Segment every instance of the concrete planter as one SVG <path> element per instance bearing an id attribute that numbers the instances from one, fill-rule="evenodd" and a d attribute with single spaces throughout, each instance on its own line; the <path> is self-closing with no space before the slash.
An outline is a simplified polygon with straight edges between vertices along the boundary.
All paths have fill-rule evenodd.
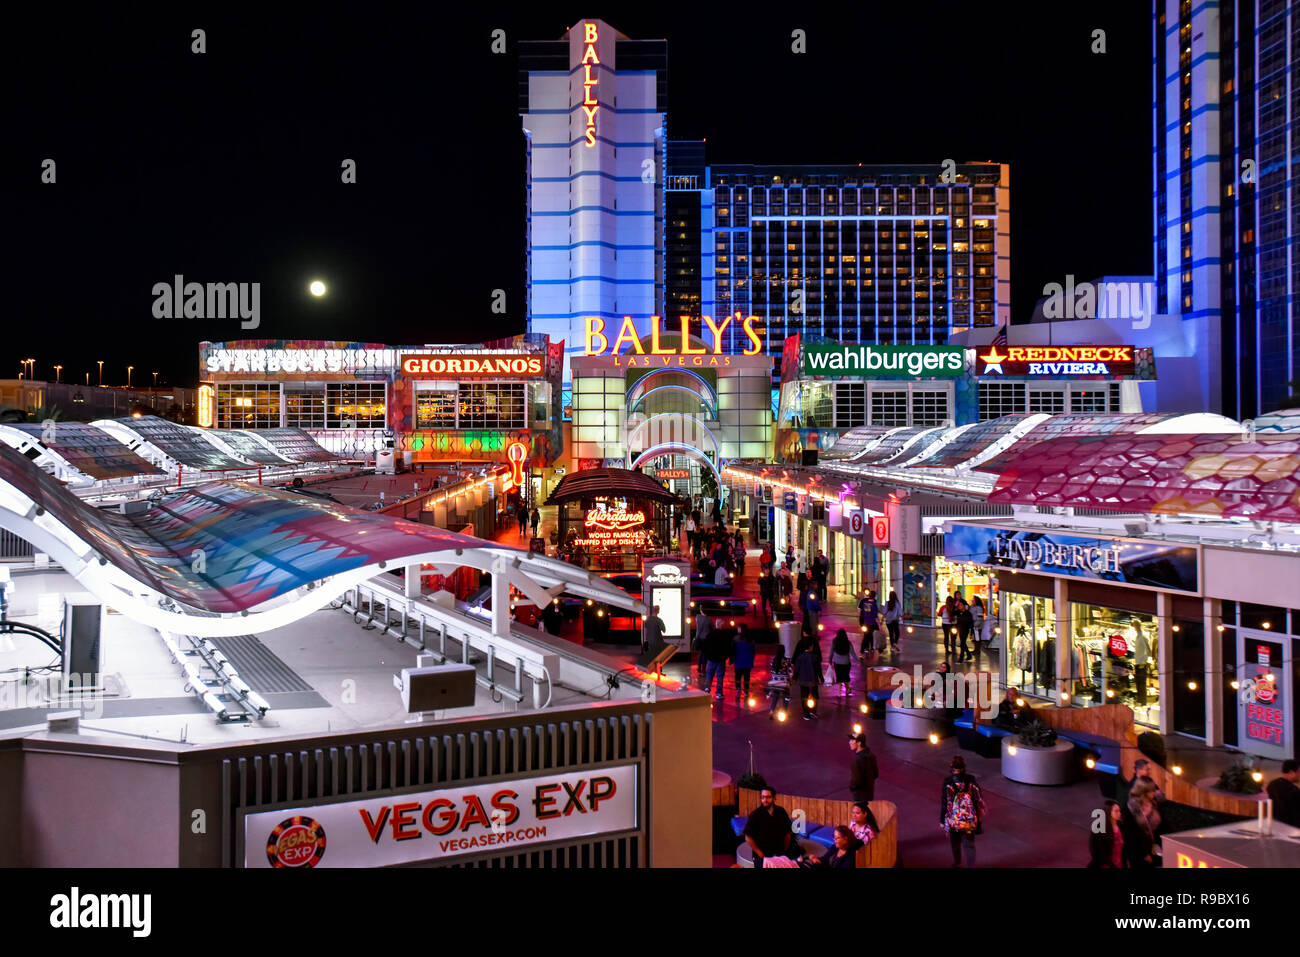
<path id="1" fill-rule="evenodd" d="M 897 707 L 890 702 L 885 709 L 885 730 L 887 734 L 900 738 L 916 740 L 927 740 L 931 734 L 937 734 L 941 737 L 947 736 L 952 729 L 944 712 L 938 709 Z"/>
<path id="2" fill-rule="evenodd" d="M 1001 749 L 1002 753 L 1001 769 L 1003 776 L 1012 781 L 1041 786 L 1057 786 L 1067 784 L 1071 781 L 1074 745 L 1070 742 L 1061 739 L 1051 748 L 1028 747 L 1019 743 L 1018 735 L 1011 735 L 1002 739 Z"/>

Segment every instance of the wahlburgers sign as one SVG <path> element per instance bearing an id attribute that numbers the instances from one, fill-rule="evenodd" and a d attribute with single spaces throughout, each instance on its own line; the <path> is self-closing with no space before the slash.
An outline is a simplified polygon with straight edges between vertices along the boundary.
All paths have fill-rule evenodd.
<path id="1" fill-rule="evenodd" d="M 953 378 L 963 374 L 965 363 L 965 348 L 953 346 L 808 344 L 803 347 L 802 373 L 806 376 L 853 376 L 869 378 Z"/>

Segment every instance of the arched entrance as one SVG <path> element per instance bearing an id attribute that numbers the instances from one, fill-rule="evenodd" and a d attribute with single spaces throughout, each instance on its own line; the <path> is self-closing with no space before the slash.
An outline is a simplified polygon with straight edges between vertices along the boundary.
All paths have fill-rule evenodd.
<path id="1" fill-rule="evenodd" d="M 683 443 L 665 442 L 654 445 L 639 454 L 629 464 L 629 469 L 637 469 L 647 461 L 664 454 L 679 454 L 687 456 L 707 467 L 713 474 L 715 479 L 721 488 L 721 477 L 720 470 L 700 449 Z"/>

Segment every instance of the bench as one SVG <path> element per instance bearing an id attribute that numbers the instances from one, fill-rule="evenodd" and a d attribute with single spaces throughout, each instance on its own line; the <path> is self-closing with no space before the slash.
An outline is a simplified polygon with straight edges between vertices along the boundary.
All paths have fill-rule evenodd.
<path id="1" fill-rule="evenodd" d="M 883 719 L 886 713 L 885 709 L 895 690 L 891 688 L 879 688 L 867 691 L 865 695 L 870 716 L 877 719 Z"/>
<path id="2" fill-rule="evenodd" d="M 804 810 L 804 834 L 795 836 L 806 845 L 816 844 L 827 849 L 834 846 L 833 834 L 836 824 L 849 824 L 852 801 L 834 801 L 777 794 L 774 802 L 793 816 L 797 810 Z M 857 851 L 854 864 L 859 868 L 886 868 L 897 866 L 897 806 L 890 801 L 871 801 L 869 806 L 881 829 L 875 838 Z M 739 791 L 738 803 L 740 814 L 732 819 L 732 831 L 741 842 L 737 852 L 737 863 L 743 866 L 752 866 L 752 851 L 742 837 L 748 816 L 759 808 L 758 791 L 742 787 Z"/>
<path id="3" fill-rule="evenodd" d="M 983 757 L 990 758 L 998 757 L 1001 752 L 1001 739 L 1015 733 L 987 722 L 975 722 L 972 709 L 966 709 L 960 718 L 955 719 L 953 723 L 959 744 L 963 749 L 973 751 Z"/>
<path id="4" fill-rule="evenodd" d="M 1092 770 L 1102 774 L 1117 776 L 1120 770 L 1121 744 L 1114 739 L 1082 731 L 1058 729 L 1058 738 L 1071 742 L 1078 748 L 1095 755 Z"/>

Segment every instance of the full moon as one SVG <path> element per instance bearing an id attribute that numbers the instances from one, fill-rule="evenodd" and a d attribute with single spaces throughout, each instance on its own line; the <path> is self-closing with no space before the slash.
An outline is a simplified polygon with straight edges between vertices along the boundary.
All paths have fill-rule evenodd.
<path id="1" fill-rule="evenodd" d="M 324 295 L 326 291 L 326 287 L 324 283 L 318 280 L 311 282 L 309 288 L 310 291 L 313 296 L 319 297 Z"/>

